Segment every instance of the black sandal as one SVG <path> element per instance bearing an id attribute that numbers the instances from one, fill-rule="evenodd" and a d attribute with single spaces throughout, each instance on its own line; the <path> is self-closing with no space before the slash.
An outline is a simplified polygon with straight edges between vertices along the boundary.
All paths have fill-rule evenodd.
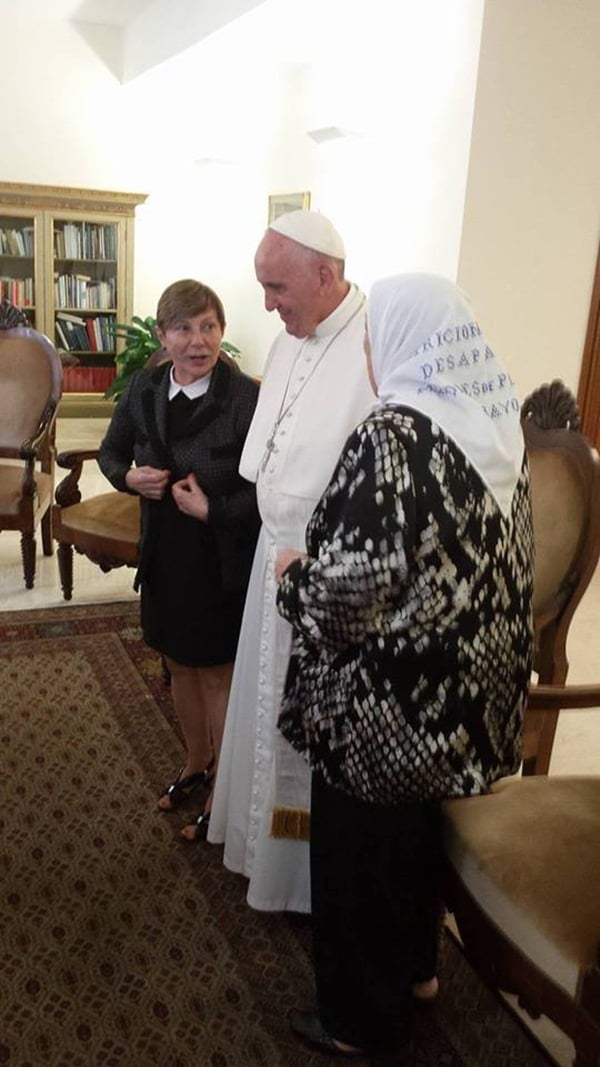
<path id="1" fill-rule="evenodd" d="M 210 811 L 202 811 L 197 817 L 193 824 L 190 824 L 183 829 L 193 829 L 193 833 L 187 834 L 182 831 L 183 838 L 191 843 L 206 840 L 207 836 L 208 828 L 210 817 Z"/>
<path id="2" fill-rule="evenodd" d="M 184 767 L 180 769 L 177 779 L 166 787 L 161 796 L 169 796 L 171 804 L 169 808 L 161 808 L 161 810 L 169 811 L 174 810 L 180 806 L 199 788 L 211 788 L 214 775 L 214 759 L 204 771 L 194 773 L 184 778 L 180 777 Z"/>

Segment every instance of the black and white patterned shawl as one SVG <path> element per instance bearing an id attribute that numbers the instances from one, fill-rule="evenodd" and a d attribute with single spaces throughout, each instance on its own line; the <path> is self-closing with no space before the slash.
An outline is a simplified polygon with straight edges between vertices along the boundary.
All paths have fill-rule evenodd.
<path id="1" fill-rule="evenodd" d="M 279 612 L 294 625 L 295 634 L 279 726 L 285 736 L 331 784 L 368 801 L 382 803 L 466 795 L 486 791 L 492 781 L 519 768 L 522 715 L 531 668 L 532 646 L 531 612 L 533 539 L 526 460 L 507 517 L 455 443 L 428 418 L 408 409 L 389 407 L 374 413 L 351 435 L 329 485 L 306 530 L 308 558 L 294 562 L 283 575 L 278 598 Z"/>

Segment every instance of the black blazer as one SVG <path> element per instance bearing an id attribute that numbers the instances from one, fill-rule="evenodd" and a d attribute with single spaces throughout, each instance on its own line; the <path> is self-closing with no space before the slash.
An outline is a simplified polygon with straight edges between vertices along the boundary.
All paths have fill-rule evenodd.
<path id="1" fill-rule="evenodd" d="M 135 374 L 120 398 L 100 450 L 98 461 L 102 472 L 117 490 L 131 492 L 124 481 L 132 463 L 171 470 L 173 482 L 193 472 L 209 499 L 208 522 L 214 533 L 220 560 L 225 590 L 241 590 L 247 585 L 260 523 L 256 502 L 255 486 L 238 475 L 239 461 L 258 397 L 258 384 L 229 362 L 220 359 L 213 370 L 209 388 L 195 418 L 194 433 L 170 444 L 167 440 L 167 413 L 171 361 L 149 371 L 143 370 Z M 143 577 L 153 546 L 153 502 L 141 497 L 141 533 L 138 571 L 135 584 L 137 589 Z"/>

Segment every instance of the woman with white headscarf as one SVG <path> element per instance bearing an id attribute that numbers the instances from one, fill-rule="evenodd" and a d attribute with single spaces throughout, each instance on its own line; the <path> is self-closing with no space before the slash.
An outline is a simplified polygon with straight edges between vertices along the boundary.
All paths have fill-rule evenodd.
<path id="1" fill-rule="evenodd" d="M 294 640 L 279 728 L 312 767 L 311 866 L 314 951 L 318 1012 L 292 1012 L 291 1027 L 304 1042 L 338 1055 L 402 1048 L 409 1041 L 411 990 L 435 986 L 439 800 L 485 792 L 495 780 L 519 767 L 521 723 L 531 664 L 532 533 L 528 476 L 517 400 L 509 374 L 487 342 L 464 295 L 448 280 L 430 275 L 403 275 L 376 282 L 369 298 L 365 349 L 378 407 L 349 438 L 333 476 L 308 525 L 306 556 L 284 551 L 279 558 L 279 612 L 294 625 Z"/>

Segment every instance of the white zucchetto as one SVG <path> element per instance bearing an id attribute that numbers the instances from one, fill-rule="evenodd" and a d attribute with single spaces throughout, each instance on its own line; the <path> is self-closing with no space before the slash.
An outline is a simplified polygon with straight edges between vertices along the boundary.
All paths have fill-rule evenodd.
<path id="1" fill-rule="evenodd" d="M 303 209 L 299 209 L 283 214 L 271 223 L 268 228 L 306 247 L 336 259 L 345 260 L 345 248 L 341 237 L 329 219 L 317 212 Z"/>

